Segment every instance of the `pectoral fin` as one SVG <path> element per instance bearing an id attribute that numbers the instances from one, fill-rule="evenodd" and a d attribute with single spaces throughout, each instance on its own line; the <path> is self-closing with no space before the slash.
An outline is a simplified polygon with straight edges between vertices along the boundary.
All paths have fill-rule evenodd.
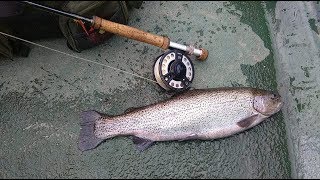
<path id="1" fill-rule="evenodd" d="M 132 140 L 133 142 L 136 146 L 136 147 L 140 152 L 143 151 L 152 145 L 153 145 L 154 141 L 147 139 L 141 138 L 136 136 L 132 136 Z"/>
<path id="2" fill-rule="evenodd" d="M 257 114 L 255 115 L 254 115 L 250 117 L 243 119 L 238 122 L 237 121 L 237 125 L 243 128 L 247 128 L 248 127 L 252 124 L 258 119 L 258 114 Z"/>

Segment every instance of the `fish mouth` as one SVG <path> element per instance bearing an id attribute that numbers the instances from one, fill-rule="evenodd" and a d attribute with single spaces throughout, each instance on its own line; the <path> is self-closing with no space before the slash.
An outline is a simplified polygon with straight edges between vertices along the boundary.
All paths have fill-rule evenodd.
<path id="1" fill-rule="evenodd" d="M 275 110 L 275 113 L 279 112 L 282 108 L 284 104 L 281 100 L 280 98 L 280 101 L 277 106 Z"/>
<path id="2" fill-rule="evenodd" d="M 284 104 L 282 97 L 279 95 L 281 94 L 275 93 L 276 95 L 276 99 L 274 100 L 278 103 L 276 108 L 274 109 L 276 110 L 275 113 L 279 111 L 280 111 Z"/>
<path id="3" fill-rule="evenodd" d="M 277 100 L 276 98 L 277 103 L 274 107 L 274 110 L 269 113 L 266 113 L 270 116 L 279 112 L 282 108 L 284 104 L 281 97 L 277 97 Z"/>

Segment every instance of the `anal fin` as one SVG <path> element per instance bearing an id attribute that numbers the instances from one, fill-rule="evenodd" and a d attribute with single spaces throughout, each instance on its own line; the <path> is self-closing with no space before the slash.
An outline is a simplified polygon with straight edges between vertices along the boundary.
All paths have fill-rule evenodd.
<path id="1" fill-rule="evenodd" d="M 138 150 L 141 152 L 143 151 L 152 145 L 153 145 L 154 141 L 147 139 L 141 138 L 136 136 L 132 136 L 132 140 Z"/>

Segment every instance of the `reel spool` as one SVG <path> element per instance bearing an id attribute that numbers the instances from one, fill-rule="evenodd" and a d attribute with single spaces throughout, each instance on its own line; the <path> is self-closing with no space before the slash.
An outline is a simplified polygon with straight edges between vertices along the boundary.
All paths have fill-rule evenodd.
<path id="1" fill-rule="evenodd" d="M 154 76 L 159 85 L 164 89 L 168 91 L 182 91 L 188 89 L 192 83 L 192 82 L 194 78 L 194 67 L 192 62 L 190 58 L 186 55 L 184 51 L 174 49 L 166 52 L 158 57 L 154 65 Z"/>

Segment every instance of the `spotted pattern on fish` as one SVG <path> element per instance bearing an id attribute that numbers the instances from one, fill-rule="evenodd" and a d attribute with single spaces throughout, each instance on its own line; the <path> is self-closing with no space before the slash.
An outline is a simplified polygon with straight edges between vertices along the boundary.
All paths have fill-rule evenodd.
<path id="1" fill-rule="evenodd" d="M 263 120 L 280 110 L 281 104 L 280 99 L 276 99 L 271 103 L 280 104 L 270 109 L 271 113 L 265 115 L 255 109 L 254 102 L 259 103 L 256 97 L 260 97 L 271 96 L 271 92 L 258 89 L 248 88 L 220 88 L 218 89 L 194 90 L 182 94 L 165 101 L 136 109 L 130 112 L 121 115 L 110 117 L 106 116 L 95 122 L 94 133 L 98 139 L 106 139 L 121 135 L 132 135 L 154 141 L 183 140 L 189 137 L 196 137 L 199 139 L 212 139 L 226 137 L 245 130 L 258 124 Z M 241 127 L 238 122 L 250 117 L 255 117 L 247 127 Z M 267 108 L 262 103 L 259 109 Z"/>

